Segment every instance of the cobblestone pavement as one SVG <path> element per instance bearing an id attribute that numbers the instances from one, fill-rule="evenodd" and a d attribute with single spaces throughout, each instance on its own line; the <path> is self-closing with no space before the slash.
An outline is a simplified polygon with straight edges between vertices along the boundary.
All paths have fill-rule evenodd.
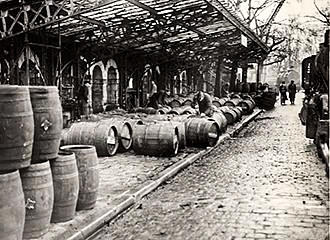
<path id="1" fill-rule="evenodd" d="M 297 115 L 301 107 L 299 95 L 296 105 L 277 106 L 274 110 L 261 115 L 235 138 L 227 141 L 202 159 L 197 161 L 150 195 L 138 205 L 104 229 L 96 238 L 100 240 L 111 239 L 318 239 L 325 239 L 328 232 L 329 222 L 329 186 L 328 179 L 325 174 L 325 165 L 318 159 L 315 148 L 311 140 L 304 138 L 304 128 L 300 123 Z"/>

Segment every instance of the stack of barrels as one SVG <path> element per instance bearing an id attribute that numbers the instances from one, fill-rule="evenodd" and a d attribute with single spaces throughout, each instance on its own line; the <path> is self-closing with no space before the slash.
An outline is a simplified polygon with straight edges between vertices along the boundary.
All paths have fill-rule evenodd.
<path id="1" fill-rule="evenodd" d="M 59 153 L 61 134 L 63 124 L 62 109 L 57 88 L 52 87 L 1 85 L 0 90 L 0 185 L 0 217 L 1 224 L 0 239 L 32 239 L 39 238 L 47 232 L 51 222 L 63 222 L 73 218 L 80 199 L 81 192 L 90 180 L 83 175 L 90 168 L 95 169 L 94 165 L 90 167 L 93 157 L 89 157 L 88 164 L 83 163 L 83 167 L 81 173 L 79 168 L 80 162 L 71 149 L 65 149 L 64 153 Z M 88 174 L 93 176 L 93 189 L 97 189 L 98 181 L 97 174 Z M 84 202 L 92 197 L 81 195 Z M 93 161 L 97 163 L 96 152 Z"/>

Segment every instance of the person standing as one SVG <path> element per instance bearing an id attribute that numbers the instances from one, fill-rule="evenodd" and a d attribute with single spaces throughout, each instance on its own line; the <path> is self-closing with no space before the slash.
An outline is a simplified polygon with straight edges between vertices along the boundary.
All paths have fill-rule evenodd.
<path id="1" fill-rule="evenodd" d="M 290 84 L 288 85 L 288 89 L 289 97 L 291 104 L 294 104 L 295 100 L 296 90 L 296 86 L 293 80 L 292 80 Z"/>
<path id="2" fill-rule="evenodd" d="M 284 81 L 282 81 L 281 86 L 280 84 L 279 90 L 281 98 L 281 105 L 285 105 L 285 101 L 287 100 L 287 88 Z"/>
<path id="3" fill-rule="evenodd" d="M 90 94 L 89 81 L 87 80 L 85 80 L 84 83 L 85 84 L 81 86 L 79 90 L 79 94 L 78 98 L 80 107 L 80 115 L 83 115 L 88 116 L 89 114 L 89 102 Z"/>

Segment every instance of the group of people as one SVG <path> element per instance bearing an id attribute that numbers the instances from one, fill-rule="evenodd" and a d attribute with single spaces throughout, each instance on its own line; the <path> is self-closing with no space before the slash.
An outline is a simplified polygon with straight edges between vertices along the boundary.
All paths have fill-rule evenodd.
<path id="1" fill-rule="evenodd" d="M 292 80 L 290 84 L 287 87 L 284 81 L 280 84 L 279 90 L 281 99 L 281 105 L 285 105 L 286 100 L 288 100 L 287 95 L 287 91 L 289 94 L 289 98 L 292 105 L 295 104 L 295 96 L 297 91 L 296 86 L 293 80 Z"/>

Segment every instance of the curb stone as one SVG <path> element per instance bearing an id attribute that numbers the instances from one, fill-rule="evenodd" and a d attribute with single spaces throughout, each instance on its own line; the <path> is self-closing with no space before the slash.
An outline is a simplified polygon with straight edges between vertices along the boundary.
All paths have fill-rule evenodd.
<path id="1" fill-rule="evenodd" d="M 72 235 L 68 240 L 81 240 L 85 239 L 101 228 L 106 224 L 123 212 L 135 204 L 166 181 L 176 175 L 180 171 L 190 165 L 198 159 L 205 155 L 209 153 L 214 149 L 220 144 L 231 137 L 236 135 L 246 126 L 264 111 L 258 109 L 236 126 L 234 130 L 229 133 L 222 134 L 219 139 L 216 145 L 208 148 L 180 161 L 167 168 L 159 174 L 157 180 L 147 181 L 135 189 L 133 189 L 123 196 L 121 197 L 122 201 L 117 205 L 95 220 L 82 229 Z"/>

